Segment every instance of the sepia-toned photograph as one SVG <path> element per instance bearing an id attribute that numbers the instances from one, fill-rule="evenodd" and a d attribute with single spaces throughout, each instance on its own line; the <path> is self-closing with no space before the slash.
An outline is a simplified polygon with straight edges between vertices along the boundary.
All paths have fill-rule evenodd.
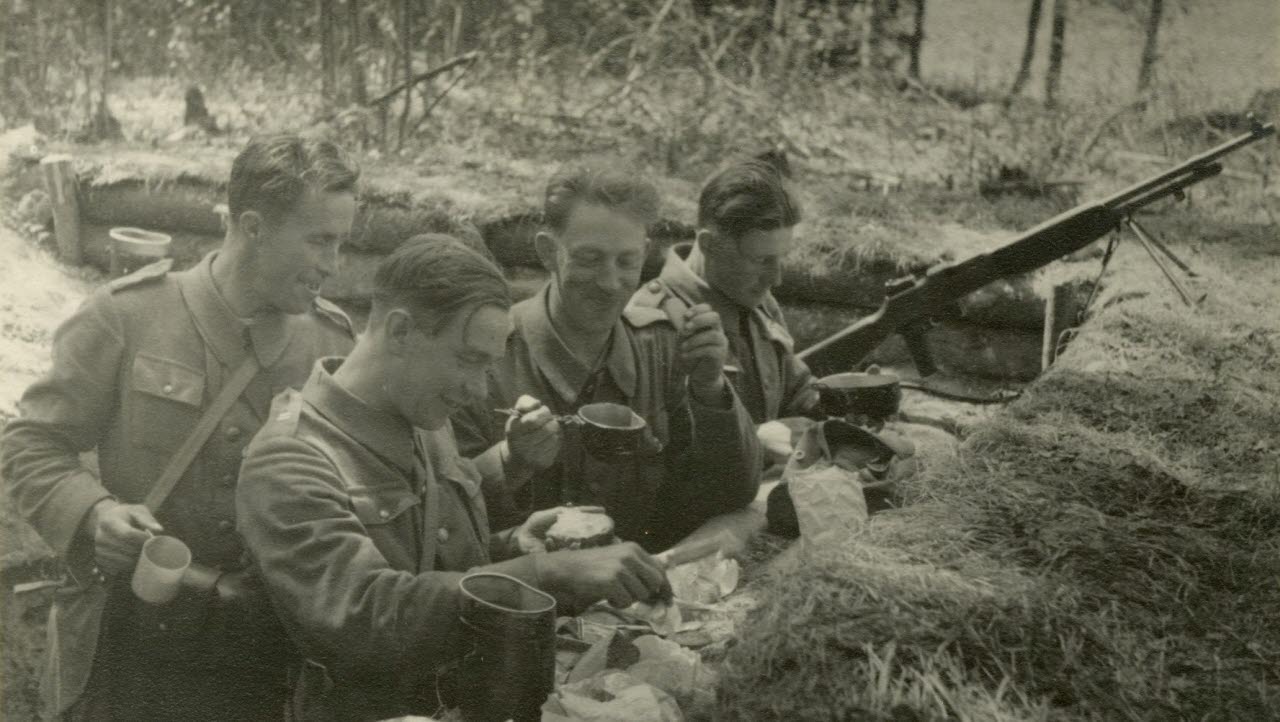
<path id="1" fill-rule="evenodd" d="M 1280 2 L 1253 0 L 0 0 L 0 722 L 1035 722 L 1280 720 L 1280 56 Z"/>

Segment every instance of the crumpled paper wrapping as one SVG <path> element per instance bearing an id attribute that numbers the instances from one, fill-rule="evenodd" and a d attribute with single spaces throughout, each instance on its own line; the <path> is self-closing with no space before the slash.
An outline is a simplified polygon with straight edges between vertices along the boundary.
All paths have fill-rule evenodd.
<path id="1" fill-rule="evenodd" d="M 788 489 L 795 508 L 802 541 L 819 546 L 839 545 L 865 529 L 869 516 L 860 472 L 849 470 L 824 459 L 804 468 L 789 463 L 783 477 L 788 483 Z"/>
<path id="2" fill-rule="evenodd" d="M 716 555 L 680 565 L 668 571 L 667 575 L 676 599 L 705 604 L 714 604 L 734 591 L 739 583 L 741 570 L 737 560 Z"/>
<path id="3" fill-rule="evenodd" d="M 653 635 L 646 635 L 635 639 L 632 643 L 639 650 L 640 658 L 636 663 L 627 668 L 627 673 L 672 695 L 684 708 L 689 705 L 708 705 L 714 703 L 714 693 L 717 677 L 715 673 L 704 665 L 699 654 L 676 643 Z"/>
<path id="4" fill-rule="evenodd" d="M 550 695 L 542 708 L 542 722 L 683 722 L 683 716 L 676 702 L 669 694 L 654 686 L 641 681 L 626 672 L 608 671 L 581 681 L 565 685 Z"/>

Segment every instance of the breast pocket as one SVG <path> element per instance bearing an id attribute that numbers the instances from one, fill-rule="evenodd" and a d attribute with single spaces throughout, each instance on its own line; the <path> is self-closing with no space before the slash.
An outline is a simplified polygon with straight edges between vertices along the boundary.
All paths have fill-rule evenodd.
<path id="1" fill-rule="evenodd" d="M 420 505 L 419 497 L 406 487 L 355 487 L 348 490 L 352 510 L 368 533 L 374 544 L 393 568 L 414 571 L 418 568 L 417 545 L 414 510 Z"/>
<path id="2" fill-rule="evenodd" d="M 138 354 L 134 359 L 131 374 L 131 391 L 129 421 L 130 438 L 139 446 L 172 454 L 185 439 L 199 419 L 205 390 L 205 376 L 201 371 L 176 361 L 146 354 Z"/>

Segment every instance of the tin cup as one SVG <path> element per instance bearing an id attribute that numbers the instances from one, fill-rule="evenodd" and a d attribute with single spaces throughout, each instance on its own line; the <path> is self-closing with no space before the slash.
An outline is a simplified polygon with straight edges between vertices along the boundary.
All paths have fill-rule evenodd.
<path id="1" fill-rule="evenodd" d="M 108 231 L 111 241 L 109 248 L 110 273 L 113 278 L 126 275 L 146 265 L 168 257 L 171 249 L 172 237 L 168 234 L 130 227 L 113 227 Z"/>
<path id="2" fill-rule="evenodd" d="M 857 414 L 881 421 L 898 412 L 901 396 L 898 376 L 890 373 L 868 372 L 846 372 L 823 377 L 813 384 L 820 393 L 820 409 L 826 416 L 845 417 Z"/>
<path id="3" fill-rule="evenodd" d="M 465 719 L 477 722 L 535 722 L 541 719 L 541 706 L 555 686 L 555 622 L 556 600 L 548 594 L 510 576 L 489 572 L 467 574 L 459 582 L 460 599 L 459 619 L 471 642 L 472 650 L 461 661 L 460 691 Z"/>
<path id="4" fill-rule="evenodd" d="M 164 535 L 156 535 L 145 541 L 131 581 L 131 588 L 138 598 L 151 604 L 160 605 L 172 601 L 180 591 L 183 578 L 191 564 L 192 556 L 187 545 L 175 537 Z"/>
<path id="5" fill-rule="evenodd" d="M 583 447 L 595 458 L 608 461 L 622 458 L 654 456 L 662 451 L 663 445 L 653 434 L 644 419 L 627 406 L 608 402 L 601 402 L 583 405 L 572 419 L 580 427 Z"/>

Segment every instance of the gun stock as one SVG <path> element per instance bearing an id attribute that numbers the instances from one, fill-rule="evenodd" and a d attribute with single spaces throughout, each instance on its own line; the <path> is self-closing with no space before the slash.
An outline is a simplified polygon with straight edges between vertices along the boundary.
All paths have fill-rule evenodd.
<path id="1" fill-rule="evenodd" d="M 888 337 L 913 324 L 925 321 L 949 303 L 986 285 L 997 278 L 1029 272 L 1088 245 L 1119 225 L 1120 217 L 1114 210 L 1097 204 L 1071 210 L 1039 225 L 1009 244 L 991 252 L 974 256 L 961 262 L 935 266 L 901 290 L 887 296 L 875 313 L 798 353 L 816 375 L 821 376 L 848 370 L 858 364 Z M 921 339 L 908 344 L 919 371 L 924 375 L 932 372 L 933 364 Z M 918 337 L 919 329 L 912 329 L 912 335 Z"/>

